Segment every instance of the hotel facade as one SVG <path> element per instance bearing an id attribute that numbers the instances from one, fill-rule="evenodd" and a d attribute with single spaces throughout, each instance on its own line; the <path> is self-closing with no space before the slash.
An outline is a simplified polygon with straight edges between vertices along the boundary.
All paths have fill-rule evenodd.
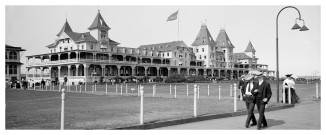
<path id="1" fill-rule="evenodd" d="M 142 78 L 145 76 L 152 78 L 159 76 L 165 78 L 172 74 L 179 74 L 187 76 L 198 75 L 208 77 L 221 77 L 229 79 L 236 79 L 243 74 L 247 73 L 251 70 L 258 70 L 266 73 L 270 76 L 274 76 L 274 71 L 268 70 L 268 65 L 262 64 L 257 64 L 258 59 L 255 55 L 256 52 L 250 40 L 244 52 L 236 53 L 233 52 L 234 45 L 232 43 L 225 30 L 221 29 L 215 41 L 213 39 L 206 24 L 202 24 L 195 40 L 189 48 L 183 41 L 177 41 L 155 44 L 141 45 L 137 48 L 121 47 L 119 43 L 109 38 L 109 31 L 111 28 L 107 25 L 99 10 L 93 22 L 88 29 L 88 32 L 79 33 L 72 30 L 67 20 L 57 35 L 57 37 L 53 43 L 45 47 L 49 48 L 47 53 L 34 55 L 26 56 L 27 80 L 31 79 L 37 82 L 43 79 L 53 79 L 57 77 L 61 83 L 66 75 L 70 84 L 75 84 L 79 82 L 91 82 L 95 80 L 99 80 L 102 75 L 104 81 L 108 81 L 117 76 L 124 78 L 132 76 L 136 78 Z"/>

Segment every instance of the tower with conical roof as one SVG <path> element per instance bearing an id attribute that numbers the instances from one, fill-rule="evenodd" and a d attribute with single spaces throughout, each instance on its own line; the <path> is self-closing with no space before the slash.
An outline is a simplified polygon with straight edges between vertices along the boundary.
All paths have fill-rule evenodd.
<path id="1" fill-rule="evenodd" d="M 246 55 L 251 56 L 253 59 L 255 57 L 255 53 L 256 51 L 253 46 L 250 40 L 249 41 L 249 42 L 246 49 L 244 50 L 246 51 L 244 51 Z"/>
<path id="2" fill-rule="evenodd" d="M 108 32 L 111 28 L 107 25 L 102 16 L 100 13 L 100 10 L 98 10 L 98 12 L 92 24 L 91 25 L 88 29 L 89 29 L 92 36 L 97 40 L 101 42 L 103 42 L 108 43 L 109 39 L 108 36 Z"/>
<path id="3" fill-rule="evenodd" d="M 59 36 L 58 37 L 64 32 L 66 33 L 69 32 L 73 32 L 66 18 L 66 21 L 63 26 L 59 33 L 55 36 Z"/>
<path id="4" fill-rule="evenodd" d="M 235 48 L 232 43 L 225 30 L 226 29 L 221 29 L 216 39 L 216 41 L 215 41 L 219 49 L 220 47 L 223 52 L 225 56 L 226 68 L 233 68 L 233 48 Z"/>
<path id="5" fill-rule="evenodd" d="M 210 61 L 213 59 L 215 59 L 216 56 L 215 55 L 216 44 L 211 35 L 208 29 L 206 24 L 202 24 L 198 34 L 195 40 L 192 44 L 194 51 L 197 60 L 203 60 L 205 61 L 204 66 L 206 67 L 210 67 L 214 66 L 214 62 Z"/>

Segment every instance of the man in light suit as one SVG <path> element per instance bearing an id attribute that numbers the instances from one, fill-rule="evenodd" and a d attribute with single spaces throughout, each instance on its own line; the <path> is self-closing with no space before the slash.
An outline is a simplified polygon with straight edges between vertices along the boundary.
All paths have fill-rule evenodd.
<path id="1" fill-rule="evenodd" d="M 249 74 L 244 77 L 244 78 L 247 82 L 243 86 L 241 90 L 243 97 L 243 99 L 245 102 L 248 112 L 247 121 L 246 119 L 245 127 L 248 128 L 251 126 L 253 126 L 257 125 L 257 122 L 255 117 L 253 113 L 253 111 L 255 106 L 256 100 L 255 102 L 254 97 L 252 91 L 258 89 L 258 84 L 253 81 L 254 77 L 254 75 Z M 252 124 L 249 125 L 250 121 L 252 121 Z"/>
<path id="2" fill-rule="evenodd" d="M 258 80 L 258 90 L 253 90 L 252 92 L 255 97 L 256 102 L 259 114 L 259 117 L 257 127 L 258 130 L 261 130 L 262 127 L 267 127 L 267 122 L 264 114 L 265 110 L 265 106 L 269 101 L 272 95 L 270 84 L 265 81 L 264 79 L 266 76 L 261 73 L 259 74 L 257 74 L 256 77 Z"/>

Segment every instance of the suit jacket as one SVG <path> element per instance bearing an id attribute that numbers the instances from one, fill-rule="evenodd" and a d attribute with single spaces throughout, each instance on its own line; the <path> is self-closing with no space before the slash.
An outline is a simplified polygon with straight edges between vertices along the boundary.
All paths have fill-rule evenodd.
<path id="1" fill-rule="evenodd" d="M 267 98 L 267 102 L 265 103 L 268 103 L 272 95 L 270 84 L 264 81 L 263 81 L 261 85 L 260 86 L 258 82 L 258 92 L 254 93 L 255 97 L 257 98 L 255 99 L 261 99 L 261 100 L 265 98 Z"/>
<path id="2" fill-rule="evenodd" d="M 245 84 L 244 80 L 241 79 L 239 82 L 238 87 L 239 90 L 240 88 L 241 85 L 242 87 L 243 88 Z"/>
<path id="3" fill-rule="evenodd" d="M 243 96 L 246 92 L 246 89 L 248 84 L 250 83 L 248 82 L 246 82 L 243 86 L 241 90 Z M 253 89 L 252 87 L 250 92 L 253 94 L 251 95 L 254 95 L 253 90 L 258 89 L 258 83 L 254 82 L 253 83 Z"/>

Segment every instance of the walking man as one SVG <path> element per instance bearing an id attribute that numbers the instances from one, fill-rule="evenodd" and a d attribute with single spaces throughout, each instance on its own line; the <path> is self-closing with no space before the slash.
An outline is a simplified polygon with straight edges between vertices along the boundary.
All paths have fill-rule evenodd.
<path id="1" fill-rule="evenodd" d="M 255 117 L 253 113 L 253 112 L 255 105 L 256 101 L 255 100 L 252 92 L 253 90 L 257 90 L 258 86 L 253 80 L 254 79 L 254 75 L 249 74 L 247 75 L 243 78 L 247 81 L 244 86 L 241 90 L 243 95 L 243 99 L 245 102 L 247 108 L 248 114 L 247 121 L 246 119 L 245 127 L 248 128 L 251 126 L 253 126 L 257 125 L 257 122 Z M 252 121 L 252 124 L 249 125 L 250 121 Z"/>
<path id="2" fill-rule="evenodd" d="M 259 117 L 257 126 L 257 130 L 261 130 L 261 128 L 263 128 L 267 127 L 267 122 L 264 114 L 265 110 L 265 106 L 269 101 L 272 95 L 270 84 L 265 81 L 264 80 L 266 76 L 262 73 L 258 74 L 256 76 L 258 80 L 258 90 L 254 90 L 253 92 L 256 99 L 257 109 L 258 107 Z"/>

